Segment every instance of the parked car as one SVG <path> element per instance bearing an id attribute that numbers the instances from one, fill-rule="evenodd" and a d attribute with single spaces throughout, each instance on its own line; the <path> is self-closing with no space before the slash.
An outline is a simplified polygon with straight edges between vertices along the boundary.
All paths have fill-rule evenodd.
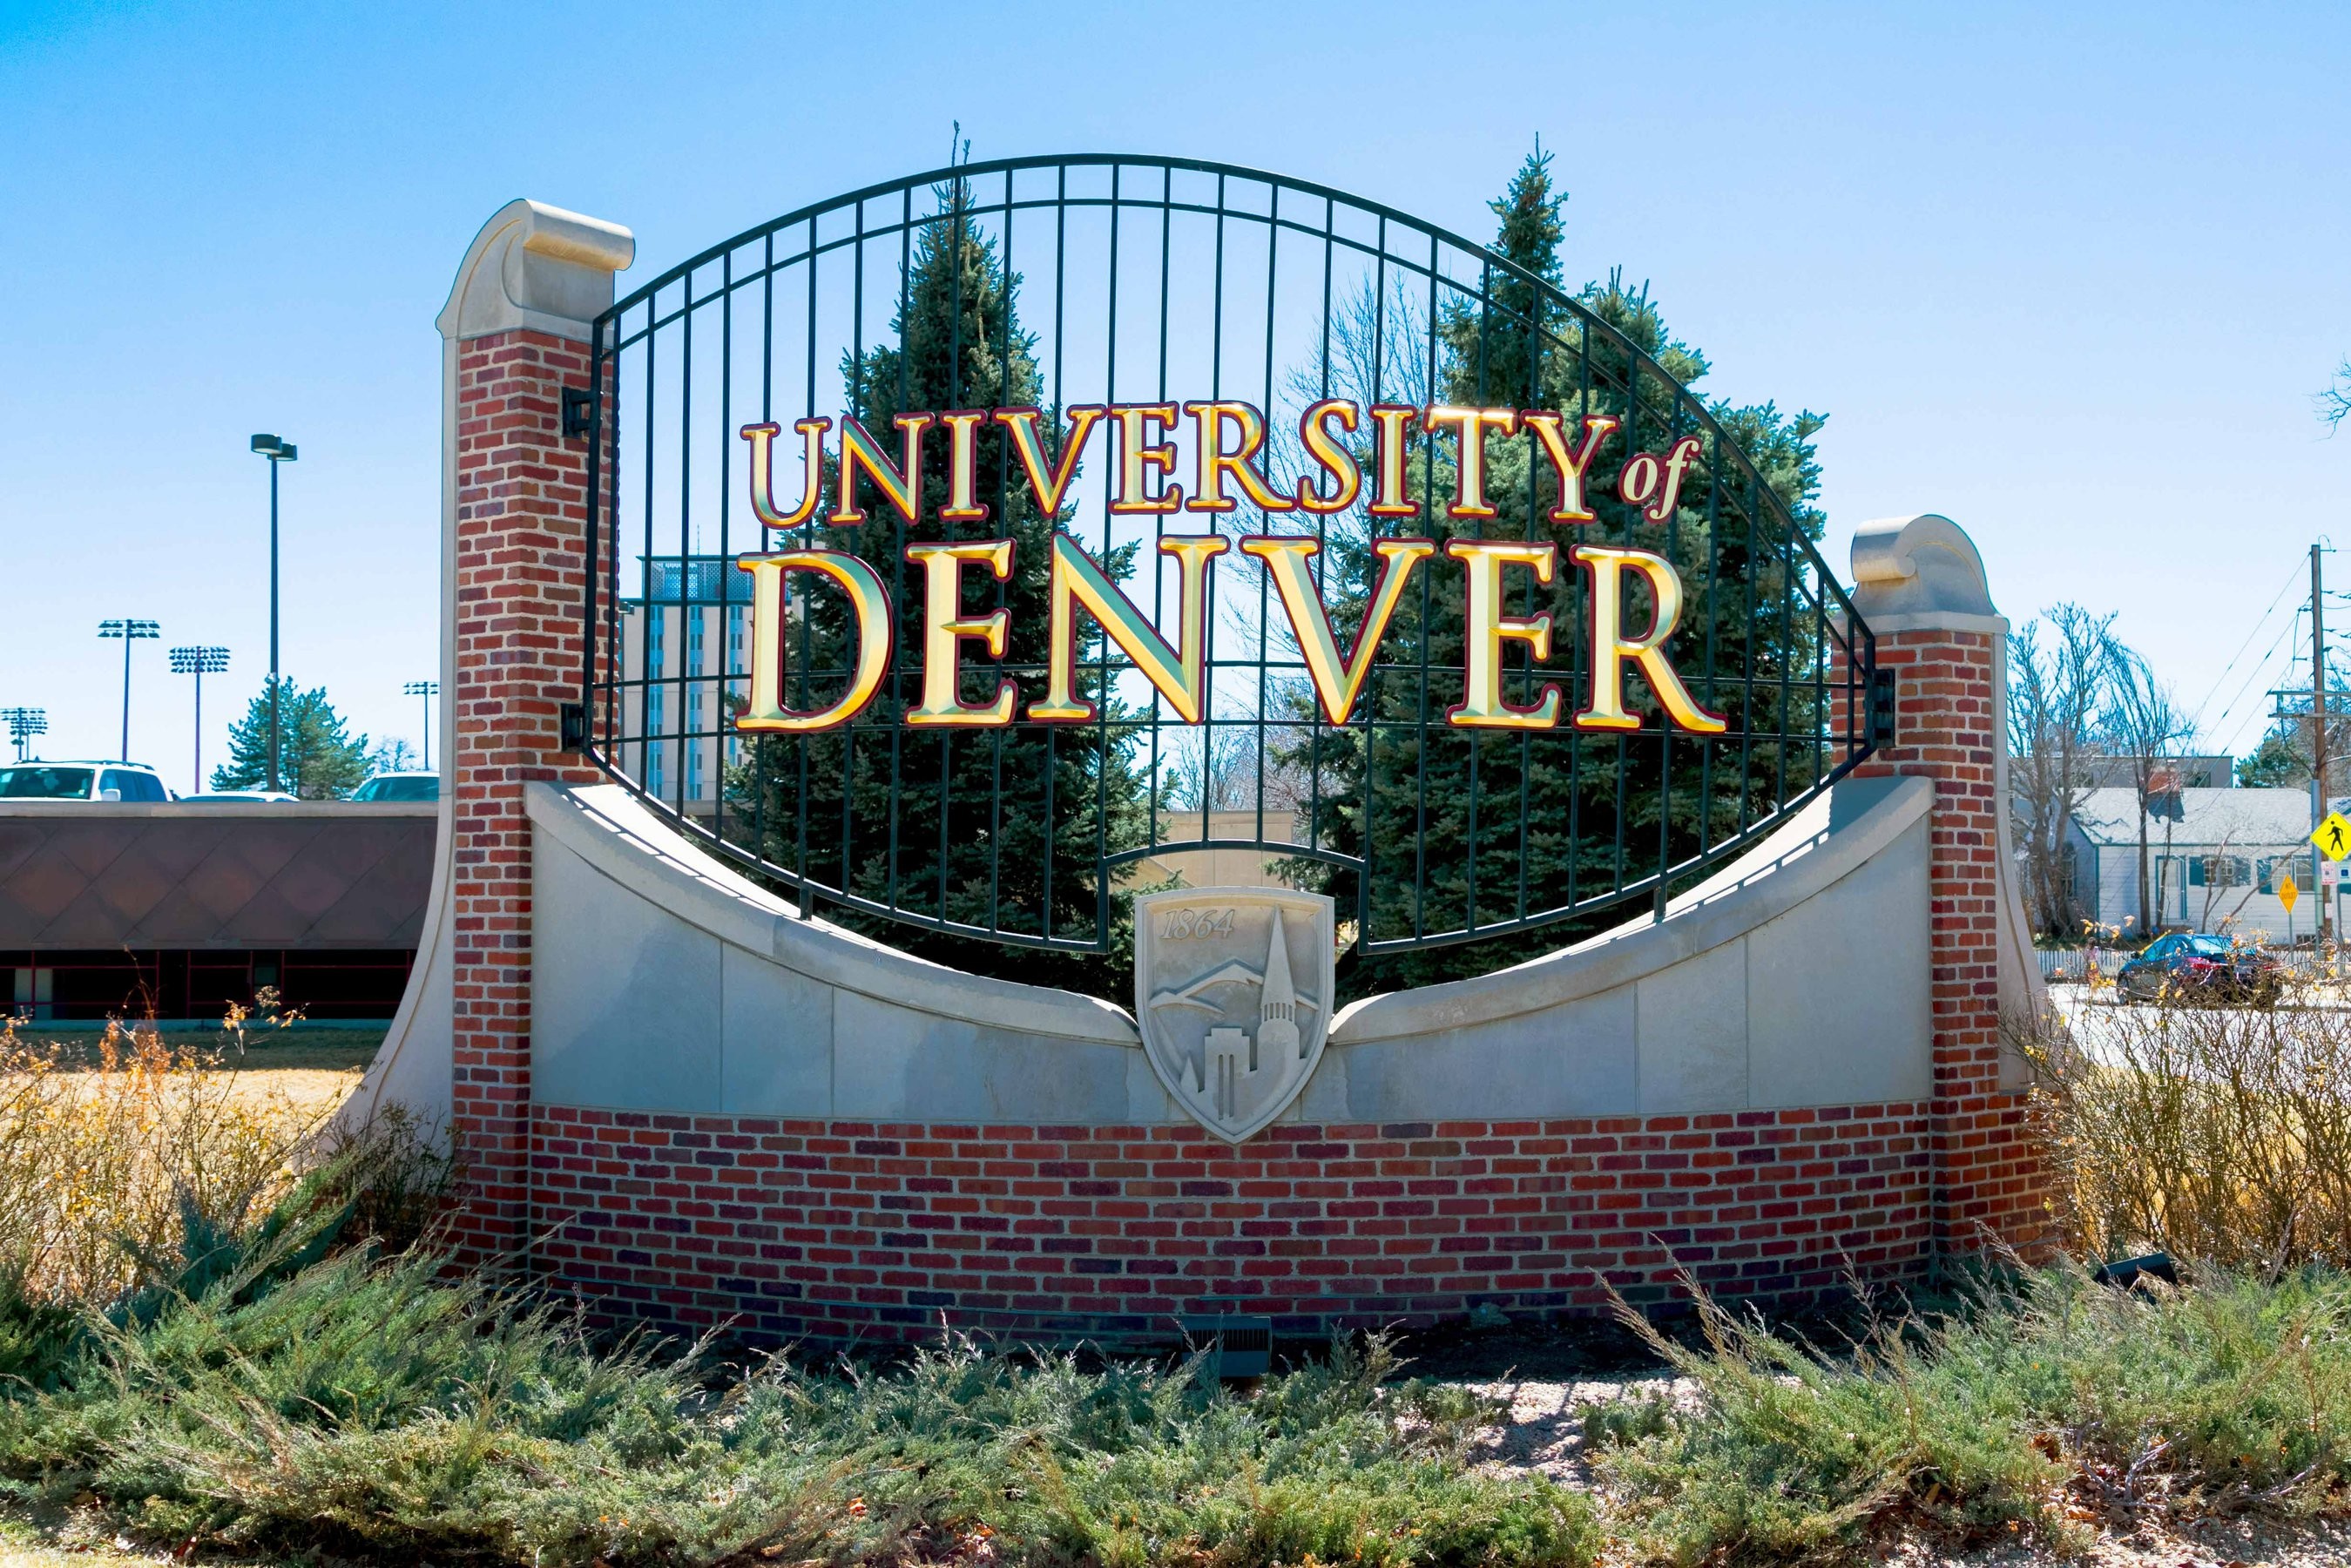
<path id="1" fill-rule="evenodd" d="M 349 799 L 355 801 L 436 801 L 439 797 L 440 775 L 430 772 L 392 772 L 374 775 L 360 786 Z"/>
<path id="2" fill-rule="evenodd" d="M 144 765 L 116 761 L 45 761 L 0 766 L 0 799 L 162 803 L 175 798 L 154 769 Z"/>
<path id="3" fill-rule="evenodd" d="M 2167 995 L 2177 1000 L 2262 1001 L 2273 1000 L 2285 981 L 2284 963 L 2266 951 L 2235 944 L 2219 936 L 2175 933 L 2158 938 L 2116 971 L 2118 998 L 2126 1001 L 2149 1000 Z"/>

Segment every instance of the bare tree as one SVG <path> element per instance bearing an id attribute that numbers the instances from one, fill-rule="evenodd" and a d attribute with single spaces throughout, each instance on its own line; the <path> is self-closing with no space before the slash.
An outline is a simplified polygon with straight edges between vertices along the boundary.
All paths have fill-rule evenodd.
<path id="1" fill-rule="evenodd" d="M 2346 356 L 2337 370 L 2328 387 L 2315 396 L 2320 418 L 2333 429 L 2340 429 L 2346 420 L 2351 418 L 2351 356 Z"/>
<path id="2" fill-rule="evenodd" d="M 2176 709 L 2169 687 L 2158 680 L 2143 656 L 2116 642 L 2110 642 L 2110 668 L 2105 727 L 2111 748 L 2129 759 L 2139 821 L 2137 868 L 2138 916 L 2142 930 L 2151 936 L 2158 927 L 2151 895 L 2149 855 L 2149 826 L 2155 795 L 2170 787 L 2171 770 L 2166 764 L 2193 728 Z"/>
<path id="3" fill-rule="evenodd" d="M 2074 603 L 2058 605 L 2010 637 L 2008 704 L 2011 743 L 2016 749 L 2010 768 L 2014 816 L 2022 830 L 2027 884 L 2038 926 L 2045 934 L 2073 934 L 2083 917 L 2067 852 L 2071 825 L 2091 784 L 2087 760 L 2098 750 L 2097 727 L 2104 712 L 2112 669 L 2112 615 L 2097 617 Z"/>

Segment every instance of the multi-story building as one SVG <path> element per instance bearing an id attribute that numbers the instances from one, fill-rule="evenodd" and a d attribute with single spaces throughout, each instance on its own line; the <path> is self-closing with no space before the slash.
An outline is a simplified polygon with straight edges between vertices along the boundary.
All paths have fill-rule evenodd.
<path id="1" fill-rule="evenodd" d="M 643 559 L 644 597 L 621 601 L 621 734 L 632 737 L 617 761 L 652 794 L 691 814 L 710 813 L 724 785 L 724 768 L 738 760 L 740 741 L 731 731 L 727 704 L 747 695 L 748 578 L 722 555 Z"/>

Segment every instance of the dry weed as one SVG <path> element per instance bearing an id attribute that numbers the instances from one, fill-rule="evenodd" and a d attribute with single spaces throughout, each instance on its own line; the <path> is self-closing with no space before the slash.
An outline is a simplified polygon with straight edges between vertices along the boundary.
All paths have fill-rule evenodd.
<path id="1" fill-rule="evenodd" d="M 2034 1068 L 2035 1100 L 2074 1246 L 2092 1257 L 2115 1257 L 2150 1249 L 2270 1275 L 2308 1260 L 2351 1265 L 2351 1012 L 2335 1006 L 2211 1007 L 2166 1001 L 2146 1007 L 2085 1007 L 2067 1026 L 2053 1017 L 2012 1025 L 2009 1032 Z"/>
<path id="2" fill-rule="evenodd" d="M 220 1052 L 166 1043 L 156 1032 L 110 1022 L 93 1063 L 76 1063 L 58 1049 L 22 1040 L 16 1020 L 0 1020 L 0 1266 L 37 1298 L 105 1301 L 131 1286 L 136 1255 L 165 1250 L 179 1232 L 183 1204 L 211 1218 L 232 1222 L 291 1180 L 294 1155 L 329 1108 L 274 1085 L 256 1087 Z"/>

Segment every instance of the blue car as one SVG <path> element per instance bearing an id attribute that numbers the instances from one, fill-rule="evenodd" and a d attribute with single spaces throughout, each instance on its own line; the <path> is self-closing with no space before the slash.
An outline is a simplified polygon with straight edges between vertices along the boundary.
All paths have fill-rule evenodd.
<path id="1" fill-rule="evenodd" d="M 2240 946 L 2221 936 L 2177 933 L 2161 936 L 2116 971 L 2117 992 L 2122 1000 L 2152 1000 L 2165 996 L 2174 1000 L 2273 1001 L 2284 982 L 2285 967 L 2278 958 L 2260 949 Z"/>

